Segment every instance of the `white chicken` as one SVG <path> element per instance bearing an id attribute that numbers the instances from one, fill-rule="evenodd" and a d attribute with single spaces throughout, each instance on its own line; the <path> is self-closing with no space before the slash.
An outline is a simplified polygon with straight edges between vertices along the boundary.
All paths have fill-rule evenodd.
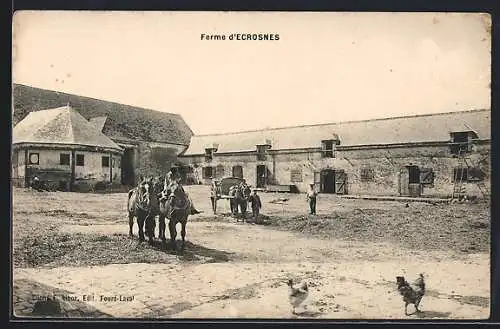
<path id="1" fill-rule="evenodd" d="M 306 282 L 302 282 L 302 283 L 294 287 L 292 279 L 289 279 L 287 285 L 288 283 L 289 289 L 289 301 L 292 306 L 292 314 L 297 314 L 295 311 L 296 308 L 305 301 L 308 296 L 309 292 L 308 290 L 308 286 Z"/>

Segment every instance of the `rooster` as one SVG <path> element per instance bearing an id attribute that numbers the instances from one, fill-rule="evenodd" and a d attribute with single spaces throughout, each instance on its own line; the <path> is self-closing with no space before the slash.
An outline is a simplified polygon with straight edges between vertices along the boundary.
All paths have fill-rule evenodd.
<path id="1" fill-rule="evenodd" d="M 403 297 L 403 301 L 405 302 L 405 315 L 412 315 L 407 313 L 407 308 L 408 304 L 414 304 L 416 312 L 421 312 L 418 308 L 421 300 L 425 293 L 425 286 L 424 277 L 422 273 L 420 273 L 418 278 L 411 284 L 408 283 L 403 276 L 397 276 L 396 278 L 397 284 L 397 288 L 399 292 Z"/>
<path id="2" fill-rule="evenodd" d="M 299 305 L 303 303 L 308 296 L 309 292 L 308 290 L 308 286 L 306 282 L 304 282 L 299 285 L 294 287 L 292 279 L 289 279 L 287 285 L 288 283 L 289 289 L 289 301 L 293 308 L 292 309 L 292 314 L 296 314 L 295 310 Z"/>

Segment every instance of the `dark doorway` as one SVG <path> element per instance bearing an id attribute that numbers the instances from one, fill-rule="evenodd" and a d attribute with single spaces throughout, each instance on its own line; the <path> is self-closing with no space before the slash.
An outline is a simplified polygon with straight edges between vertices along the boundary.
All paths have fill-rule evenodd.
<path id="1" fill-rule="evenodd" d="M 257 165 L 257 173 L 256 171 L 257 176 L 256 187 L 259 188 L 264 188 L 267 184 L 267 167 L 264 165 Z"/>
<path id="2" fill-rule="evenodd" d="M 335 193 L 335 170 L 329 169 L 325 169 L 321 171 L 321 180 L 320 187 L 321 185 L 320 192 L 323 193 Z"/>
<path id="3" fill-rule="evenodd" d="M 412 166 L 414 165 L 406 167 L 408 168 L 409 181 L 408 179 L 408 183 L 410 184 L 419 184 L 420 182 L 420 170 L 418 166 Z"/>
<path id="4" fill-rule="evenodd" d="M 135 149 L 133 148 L 125 148 L 121 163 L 121 181 L 123 185 L 128 185 L 132 186 L 135 185 L 135 175 L 134 171 L 135 153 Z"/>

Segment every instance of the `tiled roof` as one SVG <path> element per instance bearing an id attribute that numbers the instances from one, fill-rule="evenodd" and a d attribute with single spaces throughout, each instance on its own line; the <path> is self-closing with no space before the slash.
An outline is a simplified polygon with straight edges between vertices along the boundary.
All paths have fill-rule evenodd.
<path id="1" fill-rule="evenodd" d="M 107 116 L 102 132 L 107 136 L 115 140 L 159 142 L 188 145 L 193 133 L 181 116 L 177 114 L 163 112 L 132 106 L 75 95 L 17 84 L 13 84 L 13 102 L 14 106 L 13 125 L 22 120 L 30 112 L 60 107 L 69 104 L 88 120 L 92 118 Z"/>
<path id="2" fill-rule="evenodd" d="M 107 118 L 106 116 L 102 117 L 95 117 L 90 119 L 89 121 L 97 130 L 102 132 L 103 129 Z"/>
<path id="3" fill-rule="evenodd" d="M 189 148 L 184 154 L 189 155 L 203 154 L 206 147 L 213 144 L 218 144 L 217 153 L 251 151 L 255 151 L 256 145 L 267 139 L 271 141 L 271 150 L 279 150 L 309 148 L 320 148 L 322 140 L 339 138 L 342 146 L 380 145 L 414 143 L 419 142 L 438 142 L 450 140 L 450 132 L 471 130 L 476 132 L 479 138 L 489 140 L 491 131 L 490 110 L 472 110 L 464 111 L 402 117 L 346 122 L 304 126 L 267 129 L 224 134 L 204 135 L 192 136 Z"/>
<path id="4" fill-rule="evenodd" d="M 63 107 L 33 112 L 29 113 L 25 118 L 14 127 L 13 132 L 13 144 L 27 143 L 32 144 L 52 144 L 79 145 L 112 149 L 120 151 L 122 150 L 117 144 L 98 130 L 74 109 L 68 106 Z"/>

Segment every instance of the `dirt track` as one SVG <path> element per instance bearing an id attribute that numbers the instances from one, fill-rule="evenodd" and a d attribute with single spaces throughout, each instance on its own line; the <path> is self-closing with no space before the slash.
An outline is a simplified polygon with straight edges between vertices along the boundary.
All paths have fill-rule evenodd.
<path id="1" fill-rule="evenodd" d="M 489 253 L 489 212 L 480 205 L 435 206 L 415 203 L 408 208 L 397 202 L 346 200 L 330 197 L 320 199 L 317 218 L 309 218 L 299 228 L 290 220 L 306 210 L 302 196 L 291 196 L 287 208 L 268 203 L 277 195 L 261 195 L 265 207 L 263 212 L 271 217 L 271 226 L 265 226 L 237 223 L 228 217 L 212 217 L 205 187 L 188 188 L 196 204 L 205 214 L 192 217 L 187 230 L 188 246 L 183 256 L 161 250 L 157 246 L 137 245 L 137 237 L 129 239 L 123 194 L 98 195 L 65 193 L 38 194 L 30 191 L 14 190 L 14 262 L 15 297 L 15 309 L 19 315 L 28 314 L 32 303 L 26 292 L 33 287 L 26 283 L 36 281 L 39 286 L 32 294 L 46 294 L 49 289 L 60 289 L 77 297 L 82 302 L 83 295 L 95 295 L 95 301 L 86 303 L 89 308 L 114 317 L 208 317 L 293 318 L 286 300 L 286 286 L 283 282 L 286 278 L 305 279 L 310 283 L 311 292 L 300 318 L 365 318 L 404 319 L 403 304 L 395 288 L 395 276 L 401 274 L 413 279 L 420 271 L 426 275 L 428 291 L 421 304 L 423 312 L 410 318 L 480 319 L 489 317 L 490 276 Z M 134 296 L 132 301 L 100 301 L 100 296 Z M 338 218 L 345 225 L 324 223 L 332 211 L 334 207 Z M 365 214 L 378 213 L 365 225 L 353 225 L 353 220 L 370 217 Z M 405 234 L 398 241 L 394 229 L 403 225 Z M 432 244 L 418 244 L 417 234 L 421 240 L 443 238 Z M 464 230 L 459 241 L 446 232 Z M 313 222 L 323 223 L 319 234 L 310 228 L 319 226 Z M 227 205 L 221 203 L 221 212 L 227 211 Z M 374 229 L 384 225 L 390 229 Z"/>

